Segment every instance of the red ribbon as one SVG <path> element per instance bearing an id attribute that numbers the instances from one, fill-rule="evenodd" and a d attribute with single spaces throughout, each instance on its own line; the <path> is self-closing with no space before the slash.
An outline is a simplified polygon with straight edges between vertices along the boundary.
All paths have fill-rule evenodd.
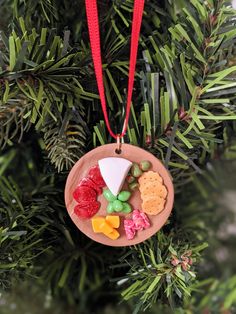
<path id="1" fill-rule="evenodd" d="M 101 101 L 101 104 L 107 128 L 111 136 L 116 139 L 124 136 L 127 130 L 130 112 L 134 79 L 137 56 L 138 44 L 139 37 L 145 0 L 134 0 L 134 5 L 132 27 L 131 39 L 130 50 L 130 62 L 128 84 L 128 90 L 126 112 L 122 133 L 120 134 L 115 134 L 112 130 L 109 121 L 106 106 L 106 101 L 103 81 L 102 66 L 101 51 L 100 36 L 98 15 L 97 2 L 96 0 L 85 0 L 88 26 L 91 48 L 92 55 L 94 66 L 97 83 Z"/>

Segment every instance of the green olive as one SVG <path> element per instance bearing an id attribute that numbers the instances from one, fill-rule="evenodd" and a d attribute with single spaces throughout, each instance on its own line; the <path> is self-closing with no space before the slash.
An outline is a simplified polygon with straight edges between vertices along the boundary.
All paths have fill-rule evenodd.
<path id="1" fill-rule="evenodd" d="M 136 178 L 131 175 L 128 175 L 126 179 L 127 183 L 129 184 L 135 182 Z"/>
<path id="2" fill-rule="evenodd" d="M 122 212 L 125 213 L 130 213 L 132 209 L 129 203 L 124 202 L 123 204 L 123 208 Z"/>
<path id="3" fill-rule="evenodd" d="M 138 182 L 134 182 L 130 184 L 129 185 L 130 190 L 134 191 L 134 190 L 138 188 L 139 186 Z"/>
<path id="4" fill-rule="evenodd" d="M 140 177 L 142 175 L 142 171 L 137 163 L 133 163 L 131 170 L 132 176 L 136 178 Z"/>
<path id="5" fill-rule="evenodd" d="M 140 169 L 143 171 L 148 171 L 151 167 L 151 163 L 149 161 L 145 160 L 144 160 L 140 162 Z"/>
<path id="6" fill-rule="evenodd" d="M 119 200 L 123 202 L 125 202 L 130 198 L 131 194 L 129 191 L 121 191 L 118 195 L 118 200 Z"/>
<path id="7" fill-rule="evenodd" d="M 113 195 L 111 191 L 109 189 L 105 189 L 103 192 L 103 196 L 105 197 L 107 201 L 112 202 L 116 200 L 117 198 L 117 197 Z"/>
<path id="8" fill-rule="evenodd" d="M 114 202 L 109 203 L 106 209 L 107 210 L 107 214 L 108 212 L 109 214 L 114 212 L 114 208 L 113 203 Z"/>
<path id="9" fill-rule="evenodd" d="M 121 201 L 119 200 L 115 200 L 113 203 L 113 205 L 114 211 L 119 212 L 123 210 L 123 205 Z"/>

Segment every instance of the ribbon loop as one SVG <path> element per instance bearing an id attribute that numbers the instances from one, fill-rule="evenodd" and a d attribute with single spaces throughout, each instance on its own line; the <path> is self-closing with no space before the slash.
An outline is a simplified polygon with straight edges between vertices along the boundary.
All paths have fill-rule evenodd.
<path id="1" fill-rule="evenodd" d="M 117 134 L 117 147 L 116 151 L 119 155 L 121 152 L 121 138 L 120 134 Z"/>
<path id="2" fill-rule="evenodd" d="M 88 26 L 91 48 L 92 55 L 98 88 L 99 93 L 104 117 L 107 128 L 110 134 L 113 138 L 117 139 L 118 135 L 113 132 L 110 125 L 107 112 L 106 100 L 103 81 L 101 52 L 100 35 L 99 25 L 97 4 L 97 0 L 85 0 Z M 128 87 L 127 100 L 126 111 L 122 133 L 118 136 L 121 138 L 124 136 L 127 130 L 130 112 L 132 96 L 134 80 L 137 57 L 138 45 L 140 31 L 145 0 L 134 0 L 134 5 L 132 25 L 131 39 L 130 50 L 130 62 L 128 82 Z"/>

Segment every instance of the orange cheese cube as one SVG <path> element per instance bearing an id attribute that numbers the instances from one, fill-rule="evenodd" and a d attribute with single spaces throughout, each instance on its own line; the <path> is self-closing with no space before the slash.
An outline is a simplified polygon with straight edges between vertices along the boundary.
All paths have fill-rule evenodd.
<path id="1" fill-rule="evenodd" d="M 104 221 L 100 226 L 100 228 L 101 232 L 105 234 L 106 235 L 107 235 L 113 232 L 113 230 L 114 230 L 112 226 L 104 220 Z"/>
<path id="2" fill-rule="evenodd" d="M 110 233 L 105 235 L 108 237 L 113 240 L 117 240 L 115 239 L 119 238 L 120 234 L 119 233 L 116 229 L 112 229 L 114 230 Z"/>
<path id="3" fill-rule="evenodd" d="M 106 222 L 107 222 L 114 228 L 119 228 L 120 224 L 120 217 L 117 215 L 107 215 L 106 218 Z"/>
<path id="4" fill-rule="evenodd" d="M 102 232 L 101 229 L 101 225 L 105 222 L 105 218 L 103 217 L 98 216 L 96 217 L 95 217 L 91 219 L 92 221 L 92 227 L 94 232 L 96 233 L 100 233 Z"/>

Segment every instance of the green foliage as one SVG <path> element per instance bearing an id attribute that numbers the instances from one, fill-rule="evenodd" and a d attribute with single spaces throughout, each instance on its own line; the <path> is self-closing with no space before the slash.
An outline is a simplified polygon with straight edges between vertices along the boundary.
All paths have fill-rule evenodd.
<path id="1" fill-rule="evenodd" d="M 19 188 L 12 180 L 1 177 L 0 181 L 1 193 L 0 209 L 1 215 L 0 244 L 1 250 L 1 254 L 0 258 L 1 262 L 1 288 L 9 286 L 11 282 L 11 275 L 14 278 L 26 277 L 30 275 L 31 270 L 38 255 L 48 248 L 42 242 L 42 240 L 39 236 L 40 232 L 42 234 L 48 226 L 48 221 L 43 221 L 40 216 L 42 207 L 50 211 L 50 208 L 45 200 L 38 200 L 38 202 L 29 204 L 23 203 L 23 195 Z"/>
<path id="2" fill-rule="evenodd" d="M 22 283 L 19 287 L 16 281 L 13 290 L 12 288 L 11 294 L 5 291 L 1 293 L 1 303 L 0 307 L 1 311 L 1 314 L 11 314 L 17 311 L 17 314 L 21 314 L 26 313 L 30 309 L 31 314 L 43 314 L 41 313 L 48 314 L 64 314 L 62 313 L 72 314 L 72 312 L 66 308 L 61 303 L 53 301 L 51 295 L 49 291 L 42 291 L 36 284 L 32 282 L 31 284 L 27 283 Z"/>
<path id="3" fill-rule="evenodd" d="M 14 12 L 13 10 L 14 17 L 19 18 L 23 13 L 26 19 L 27 26 L 30 27 L 32 24 L 37 25 L 40 21 L 39 17 L 40 15 L 44 22 L 44 26 L 49 24 L 50 25 L 55 23 L 58 19 L 58 11 L 56 6 L 56 1 L 52 0 L 44 0 L 28 1 L 26 2 L 21 0 L 18 0 L 14 1 Z"/>
<path id="4" fill-rule="evenodd" d="M 213 269 L 217 269 L 217 277 L 225 278 L 225 274 L 212 257 L 208 259 L 208 269 L 201 260 L 201 250 L 206 247 L 205 242 L 211 242 L 206 255 L 214 256 L 216 247 L 221 243 L 228 245 L 234 252 L 232 243 L 223 242 L 216 232 L 231 215 L 216 209 L 216 197 L 226 184 L 218 185 L 224 172 L 218 170 L 209 162 L 224 153 L 224 158 L 235 159 L 235 144 L 232 140 L 236 130 L 235 77 L 236 70 L 235 47 L 236 36 L 234 12 L 227 1 L 171 0 L 156 4 L 152 1 L 146 1 L 140 41 L 136 78 L 130 121 L 125 141 L 145 148 L 161 159 L 170 170 L 175 183 L 176 196 L 174 213 L 163 230 L 146 242 L 135 247 L 123 249 L 111 249 L 95 243 L 82 236 L 69 219 L 65 208 L 63 191 L 67 173 L 77 159 L 94 146 L 112 141 L 107 131 L 103 120 L 90 53 L 83 1 L 78 2 L 53 0 L 20 1 L 3 0 L 0 4 L 8 13 L 12 7 L 11 29 L 0 34 L 0 144 L 2 148 L 0 159 L 0 213 L 1 217 L 0 242 L 0 284 L 2 289 L 32 277 L 50 294 L 80 311 L 94 312 L 95 307 L 100 311 L 104 304 L 116 302 L 120 293 L 136 312 L 145 309 L 154 313 L 195 313 L 207 310 L 232 309 L 235 302 L 235 295 L 232 291 L 235 285 L 235 277 L 222 284 L 216 276 Z M 120 132 L 124 119 L 128 71 L 130 29 L 132 18 L 133 0 L 116 0 L 111 2 L 103 1 L 99 2 L 102 40 L 104 79 L 110 121 L 115 132 Z M 214 294 L 220 295 L 218 300 L 214 299 Z M 207 295 L 202 298 L 200 289 Z M 205 172 L 206 164 L 210 170 Z"/>
<path id="5" fill-rule="evenodd" d="M 121 278 L 118 284 L 124 284 L 128 286 L 122 293 L 124 300 L 128 300 L 132 298 L 136 304 L 135 313 L 142 310 L 145 310 L 161 299 L 164 304 L 167 299 L 173 309 L 175 305 L 175 298 L 182 298 L 183 296 L 190 296 L 192 289 L 191 285 L 196 276 L 194 269 L 194 265 L 200 257 L 199 252 L 208 246 L 206 243 L 190 248 L 189 245 L 182 242 L 173 243 L 173 234 L 166 235 L 160 232 L 154 237 L 142 244 L 131 250 L 120 260 L 121 264 L 125 262 L 131 266 L 129 271 L 125 277 Z"/>
<path id="6" fill-rule="evenodd" d="M 206 295 L 201 301 L 199 308 L 202 309 L 209 307 L 216 310 L 216 311 L 220 308 L 225 311 L 228 310 L 235 310 L 236 304 L 236 276 L 234 276 L 229 279 L 225 281 L 213 280 L 210 286 L 209 290 L 209 294 Z M 215 296 L 217 295 L 217 301 L 215 297 Z M 233 304 L 235 306 L 232 308 Z"/>
<path id="7" fill-rule="evenodd" d="M 44 135 L 44 142 L 46 146 L 46 150 L 48 151 L 48 156 L 59 172 L 65 168 L 70 169 L 77 160 L 78 156 L 82 156 L 84 152 L 84 147 L 86 142 L 86 138 L 85 125 L 83 129 L 84 122 L 81 117 L 76 117 L 72 118 L 70 113 L 70 116 L 66 115 L 60 123 L 58 121 L 57 123 L 51 119 L 46 123 L 43 129 Z"/>
<path id="8" fill-rule="evenodd" d="M 235 242 L 235 211 L 235 190 L 232 194 L 232 199 L 227 196 L 230 189 L 235 186 L 235 151 L 234 142 L 228 147 L 231 152 L 230 157 L 234 159 L 228 160 L 228 151 L 217 161 L 208 164 L 208 171 L 204 171 L 203 175 L 194 176 L 193 182 L 185 187 L 183 192 L 176 197 L 174 214 L 162 231 L 143 244 L 133 248 L 122 257 L 114 268 L 128 269 L 126 275 L 116 279 L 119 287 L 123 288 L 122 295 L 124 299 L 130 301 L 134 308 L 134 312 L 142 312 L 143 308 L 150 307 L 150 313 L 168 313 L 172 312 L 176 314 L 185 313 L 193 314 L 208 311 L 215 313 L 220 313 L 228 309 L 233 311 L 235 307 L 235 297 L 234 288 L 236 267 L 233 262 L 235 258 L 234 248 Z M 202 257 L 201 250 L 206 247 L 206 241 L 209 246 Z M 180 271 L 180 275 L 175 272 L 176 268 Z"/>
<path id="9" fill-rule="evenodd" d="M 2 84 L 0 106 L 0 113 L 1 127 L 0 140 L 3 146 L 7 144 L 11 144 L 17 137 L 20 142 L 24 132 L 28 131 L 32 124 L 39 133 L 44 133 L 45 145 L 49 152 L 49 156 L 59 171 L 70 168 L 73 164 L 83 153 L 83 148 L 86 142 L 86 134 L 88 134 L 85 117 L 85 111 L 83 101 L 97 96 L 91 93 L 86 93 L 81 84 L 83 80 L 88 72 L 86 68 L 83 68 L 77 64 L 85 61 L 85 57 L 80 49 L 73 49 L 69 47 L 69 31 L 64 32 L 64 39 L 56 36 L 55 31 L 44 28 L 38 34 L 34 28 L 31 33 L 26 32 L 24 21 L 20 17 L 19 22 L 21 29 L 18 36 L 14 30 L 8 41 L 3 33 L 2 40 L 4 48 L 1 54 L 1 67 L 0 79 Z M 61 150 L 66 150 L 63 154 Z M 57 148 L 54 147 L 58 144 Z"/>
<path id="10" fill-rule="evenodd" d="M 81 22 L 84 17 L 84 2 L 80 0 L 73 2 L 73 11 L 71 8 L 72 2 L 65 0 L 26 0 L 28 1 L 20 0 L 15 0 L 13 6 L 12 14 L 12 18 L 17 26 L 17 19 L 23 15 L 27 30 L 34 28 L 39 29 L 47 27 L 50 28 L 56 28 L 61 35 L 65 29 L 69 29 L 72 33 L 73 42 L 78 42 L 78 40 L 81 36 L 81 32 L 84 28 L 85 24 Z M 1 0 L 4 2 L 10 1 L 12 0 Z"/>
<path id="11" fill-rule="evenodd" d="M 213 154 L 223 142 L 222 128 L 227 135 L 230 122 L 236 119 L 235 107 L 234 84 L 236 70 L 234 57 L 235 49 L 235 28 L 234 11 L 228 7 L 226 2 L 206 3 L 201 4 L 201 1 L 192 1 L 191 3 L 183 1 L 185 7 L 172 19 L 166 18 L 166 14 L 161 14 L 155 5 L 150 17 L 148 3 L 145 8 L 149 20 L 154 21 L 161 20 L 157 27 L 152 29 L 146 25 L 144 16 L 143 30 L 141 40 L 141 49 L 142 56 L 139 60 L 141 64 L 138 68 L 137 78 L 142 88 L 137 87 L 141 92 L 141 97 L 134 97 L 134 105 L 127 138 L 132 144 L 144 146 L 149 149 L 162 159 L 172 172 L 174 177 L 180 178 L 182 172 L 181 181 L 186 174 L 191 175 L 193 171 L 200 171 L 196 164 L 204 164 L 209 156 Z M 105 134 L 101 140 L 103 132 L 96 128 L 95 133 L 101 143 L 106 142 Z M 120 83 L 113 83 L 111 87 L 118 97 L 117 89 Z M 125 5 L 120 7 L 119 16 L 127 9 Z M 123 30 L 116 33 L 122 36 Z M 112 61 L 108 66 L 112 68 Z M 129 24 L 129 19 L 124 20 Z"/>
<path id="12" fill-rule="evenodd" d="M 231 18 L 235 12 L 222 2 L 214 8 L 208 3 L 200 5 L 194 2 L 187 5 L 175 18 L 166 17 L 168 10 L 173 10 L 167 5 L 166 12 L 154 5 L 146 4 L 140 48 L 140 56 L 137 71 L 137 79 L 140 83 L 140 93 L 134 93 L 133 108 L 126 141 L 148 148 L 160 157 L 171 170 L 173 174 L 192 173 L 192 169 L 200 171 L 194 160 L 199 160 L 202 165 L 223 141 L 222 135 L 222 127 L 227 131 L 230 120 L 236 120 L 234 97 L 234 38 L 235 21 Z M 3 125 L 9 117 L 9 111 L 15 113 L 11 117 L 17 127 L 23 132 L 28 129 L 29 123 L 33 123 L 38 131 L 45 133 L 46 145 L 51 142 L 58 144 L 58 149 L 53 149 L 54 145 L 50 145 L 49 156 L 59 171 L 70 168 L 75 161 L 84 151 L 86 133 L 78 131 L 72 138 L 61 132 L 65 112 L 71 117 L 75 116 L 80 129 L 85 130 L 87 125 L 97 123 L 94 136 L 103 144 L 112 140 L 107 136 L 103 122 L 94 121 L 93 116 L 87 115 L 86 103 L 93 104 L 94 109 L 99 106 L 98 98 L 94 91 L 94 75 L 90 70 L 89 50 L 84 43 L 84 40 L 80 33 L 77 48 L 71 49 L 69 42 L 70 31 L 64 31 L 64 39 L 56 35 L 55 31 L 44 28 L 34 29 L 28 34 L 23 18 L 18 18 L 19 26 L 8 39 L 2 35 L 2 40 L 5 45 L 5 51 L 2 55 L 2 75 L 3 91 L 2 95 Z M 124 90 L 127 82 L 123 78 L 128 75 L 128 41 L 130 21 L 131 2 L 122 3 L 118 2 L 111 7 L 111 13 L 104 17 L 104 27 L 108 27 L 108 33 L 102 40 L 106 48 L 104 52 L 104 67 L 106 94 L 110 112 L 110 120 L 118 133 L 123 122 L 125 97 Z M 27 4 L 24 13 L 27 18 L 31 17 L 30 10 L 35 7 L 36 11 L 41 8 L 46 19 L 53 21 L 42 8 L 46 7 L 44 1 L 36 1 L 33 6 Z M 22 135 L 12 131 L 8 123 L 8 129 L 2 131 L 2 141 L 12 140 L 17 135 L 20 140 Z M 146 23 L 149 10 L 153 10 L 150 19 L 155 26 L 152 30 Z M 48 9 L 53 5 L 52 15 L 56 17 L 57 4 L 48 2 Z M 9 109 L 6 104 L 17 103 L 18 107 Z M 16 2 L 14 6 L 22 12 L 21 4 Z M 62 149 L 67 150 L 63 158 L 60 153 Z M 119 59 L 120 50 L 124 52 L 124 57 Z M 87 77 L 91 77 L 93 82 L 88 82 Z M 30 19 L 25 23 L 29 25 Z"/>
<path id="13" fill-rule="evenodd" d="M 2 172 L 0 182 L 0 212 L 1 218 L 0 241 L 0 291 L 27 279 L 30 283 L 32 279 L 41 287 L 66 303 L 72 305 L 79 303 L 78 310 L 91 307 L 97 302 L 104 297 L 101 292 L 107 280 L 109 272 L 108 267 L 113 257 L 120 252 L 115 249 L 113 255 L 108 256 L 109 248 L 101 250 L 101 246 L 83 236 L 72 223 L 64 208 L 63 182 L 65 178 L 62 178 L 56 174 L 44 174 L 44 170 L 39 168 L 42 160 L 21 158 L 29 155 L 31 148 L 24 147 L 24 155 L 20 157 L 13 147 L 10 153 L 11 163 L 3 169 L 4 160 L 0 160 L 0 168 Z M 24 171 L 15 175 L 17 182 L 3 176 L 8 174 L 16 165 Z M 88 304 L 92 295 L 94 300 Z M 35 146 L 34 153 L 40 148 Z"/>

